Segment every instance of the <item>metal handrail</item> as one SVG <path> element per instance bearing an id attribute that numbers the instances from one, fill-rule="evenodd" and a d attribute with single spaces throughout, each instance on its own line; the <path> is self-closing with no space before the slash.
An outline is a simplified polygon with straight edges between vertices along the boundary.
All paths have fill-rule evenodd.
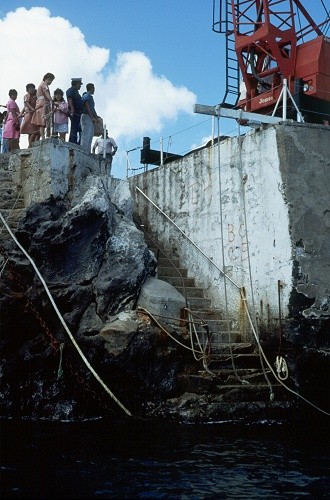
<path id="1" fill-rule="evenodd" d="M 184 237 L 185 238 L 208 260 L 209 264 L 210 263 L 218 270 L 223 277 L 228 279 L 236 288 L 240 290 L 242 288 L 233 280 L 221 269 L 214 263 L 212 259 L 208 257 L 198 245 L 187 235 L 184 232 L 171 218 L 152 201 L 137 185 L 135 189 L 147 199 L 167 220 L 177 228 Z"/>

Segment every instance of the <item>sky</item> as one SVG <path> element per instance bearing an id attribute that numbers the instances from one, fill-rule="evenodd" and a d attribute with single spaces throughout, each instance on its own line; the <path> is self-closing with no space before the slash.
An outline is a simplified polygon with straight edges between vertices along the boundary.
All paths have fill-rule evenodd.
<path id="1" fill-rule="evenodd" d="M 44 74 L 51 71 L 56 77 L 50 88 L 52 94 L 57 87 L 65 91 L 70 87 L 71 77 L 83 77 L 82 92 L 89 81 L 95 84 L 95 107 L 118 146 L 112 172 L 115 177 L 123 178 L 144 171 L 140 161 L 140 151 L 145 135 L 151 139 L 151 148 L 159 150 L 162 142 L 164 151 L 182 155 L 208 141 L 212 135 L 213 120 L 211 116 L 194 113 L 194 104 L 215 105 L 222 102 L 225 92 L 225 36 L 212 31 L 213 0 L 102 0 L 71 2 L 67 0 L 9 0 L 0 4 L 0 56 L 1 66 L 0 89 L 0 104 L 7 104 L 9 89 L 14 88 L 18 91 L 17 103 L 22 109 L 26 83 L 33 82 L 38 87 Z M 329 0 L 300 0 L 317 23 L 326 18 L 323 4 L 329 9 Z M 225 118 L 220 120 L 220 134 L 234 135 L 239 130 L 235 120 Z M 26 135 L 21 137 L 21 147 L 25 147 Z"/>

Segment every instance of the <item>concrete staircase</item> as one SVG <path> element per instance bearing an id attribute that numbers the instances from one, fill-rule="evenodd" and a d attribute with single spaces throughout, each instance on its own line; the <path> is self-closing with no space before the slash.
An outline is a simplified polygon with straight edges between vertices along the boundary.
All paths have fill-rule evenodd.
<path id="1" fill-rule="evenodd" d="M 260 358 L 256 344 L 251 333 L 240 330 L 238 322 L 235 318 L 224 319 L 220 311 L 212 308 L 211 300 L 207 296 L 205 290 L 197 286 L 193 277 L 189 275 L 189 271 L 181 265 L 180 260 L 167 251 L 154 233 L 145 225 L 141 225 L 148 247 L 155 255 L 157 259 L 157 277 L 171 284 L 186 298 L 190 308 L 196 321 L 196 329 L 199 335 L 202 345 L 206 343 L 205 328 L 201 327 L 202 323 L 207 325 L 211 341 L 211 351 L 209 355 L 207 369 L 200 364 L 198 370 L 194 373 L 184 373 L 179 378 L 179 384 L 182 391 L 187 393 L 215 395 L 220 404 L 232 401 L 248 403 L 256 403 L 260 406 L 269 404 L 271 394 L 283 407 L 288 405 L 289 395 L 276 380 L 268 368 Z"/>
<path id="2" fill-rule="evenodd" d="M 148 230 L 143 226 L 148 247 L 155 255 L 157 259 L 157 277 L 169 283 L 177 289 L 179 293 L 185 297 L 189 307 L 192 312 L 197 325 L 202 323 L 207 325 L 209 331 L 212 336 L 212 347 L 215 352 L 225 344 L 239 344 L 246 343 L 246 334 L 239 329 L 238 321 L 233 318 L 224 318 L 221 312 L 213 307 L 210 299 L 203 288 L 196 286 L 194 277 L 188 276 L 188 269 L 184 268 L 177 257 L 171 255 L 164 247 L 155 234 Z M 200 327 L 198 331 L 202 332 Z"/>
<path id="3" fill-rule="evenodd" d="M 0 212 L 8 224 L 11 229 L 16 229 L 18 221 L 25 211 L 24 200 L 21 192 L 13 182 L 12 171 L 8 169 L 8 155 L 1 155 L 0 168 Z M 2 232 L 7 232 L 1 223 Z"/>
<path id="4" fill-rule="evenodd" d="M 8 169 L 9 155 L 5 154 L 0 154 L 0 212 L 11 230 L 14 232 L 17 227 L 18 221 L 25 213 L 24 201 L 21 193 L 13 181 L 12 171 Z M 9 249 L 11 242 L 11 237 L 1 218 L 0 223 L 0 271 L 3 265 L 6 263 Z M 18 250 L 14 250 L 15 253 Z"/>

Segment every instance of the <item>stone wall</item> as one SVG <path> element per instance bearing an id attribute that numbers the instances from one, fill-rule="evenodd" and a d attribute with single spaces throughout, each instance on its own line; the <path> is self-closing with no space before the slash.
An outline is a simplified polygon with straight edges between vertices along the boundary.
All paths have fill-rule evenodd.
<path id="1" fill-rule="evenodd" d="M 229 313 L 237 316 L 240 307 L 239 288 L 244 287 L 249 304 L 264 325 L 277 325 L 279 317 L 288 318 L 297 307 L 299 314 L 329 317 L 329 286 L 330 281 L 329 260 L 329 205 L 330 127 L 296 123 L 261 127 L 241 137 L 228 138 L 216 144 L 191 153 L 181 159 L 130 178 L 131 191 L 136 203 L 136 210 L 144 222 L 154 230 L 167 247 L 175 250 L 198 284 L 207 290 L 214 308 L 228 309 Z"/>
<path id="2" fill-rule="evenodd" d="M 56 138 L 51 138 L 43 141 L 35 143 L 31 149 L 17 150 L 9 156 L 9 169 L 13 171 L 13 177 L 15 184 L 21 189 L 24 199 L 26 208 L 33 202 L 40 202 L 45 200 L 51 195 L 57 198 L 70 197 L 72 201 L 81 199 L 81 189 L 90 174 L 101 174 L 104 168 L 103 162 L 99 160 L 97 156 L 88 154 L 82 150 L 80 146 L 65 142 Z"/>

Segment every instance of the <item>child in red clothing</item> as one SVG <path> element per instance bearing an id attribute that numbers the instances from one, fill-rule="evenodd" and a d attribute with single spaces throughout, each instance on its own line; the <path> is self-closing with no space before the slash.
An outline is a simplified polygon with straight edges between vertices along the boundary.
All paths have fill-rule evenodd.
<path id="1" fill-rule="evenodd" d="M 10 98 L 6 105 L 7 113 L 4 130 L 3 131 L 2 138 L 8 140 L 8 145 L 9 153 L 16 149 L 19 149 L 20 127 L 20 111 L 16 101 L 18 95 L 16 89 L 9 89 L 9 96 Z"/>

